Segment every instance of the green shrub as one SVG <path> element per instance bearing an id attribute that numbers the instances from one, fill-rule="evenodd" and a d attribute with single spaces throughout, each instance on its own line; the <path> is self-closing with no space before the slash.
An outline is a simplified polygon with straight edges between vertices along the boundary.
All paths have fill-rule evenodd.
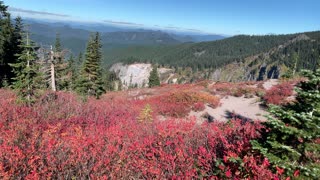
<path id="1" fill-rule="evenodd" d="M 295 104 L 290 104 L 283 107 L 279 106 L 270 106 L 270 111 L 273 117 L 269 117 L 269 120 L 264 123 L 265 127 L 260 133 L 262 134 L 262 138 L 259 140 L 252 141 L 253 148 L 257 150 L 264 155 L 277 170 L 283 169 L 286 176 L 292 176 L 300 173 L 302 179 L 320 179 L 320 167 L 319 163 L 320 159 L 319 155 L 320 153 L 320 88 L 320 68 L 316 71 L 304 71 L 303 73 L 308 79 L 299 83 L 296 89 L 297 95 Z"/>

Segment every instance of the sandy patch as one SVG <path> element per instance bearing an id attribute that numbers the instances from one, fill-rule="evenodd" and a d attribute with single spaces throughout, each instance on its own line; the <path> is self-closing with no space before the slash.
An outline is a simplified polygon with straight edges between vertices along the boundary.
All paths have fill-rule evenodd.
<path id="1" fill-rule="evenodd" d="M 226 96 L 220 100 L 221 104 L 222 105 L 214 109 L 208 106 L 206 106 L 205 110 L 200 112 L 196 112 L 192 111 L 189 115 L 190 117 L 194 116 L 201 121 L 204 121 L 205 119 L 201 117 L 204 113 L 208 113 L 209 115 L 213 116 L 215 120 L 224 121 L 228 120 L 230 118 L 235 115 L 235 116 L 253 120 L 267 120 L 265 119 L 267 118 L 263 116 L 269 114 L 265 110 L 260 107 L 260 103 L 258 98 L 256 97 L 252 98 L 236 97 L 230 96 Z"/>

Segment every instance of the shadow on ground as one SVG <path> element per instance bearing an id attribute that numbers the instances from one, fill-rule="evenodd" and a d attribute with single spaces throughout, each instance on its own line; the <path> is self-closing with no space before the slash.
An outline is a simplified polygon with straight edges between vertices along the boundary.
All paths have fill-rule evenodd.
<path id="1" fill-rule="evenodd" d="M 242 115 L 238 114 L 237 113 L 226 110 L 225 112 L 227 120 L 228 119 L 236 119 L 241 120 L 241 123 L 244 124 L 248 122 L 253 122 L 253 119 L 246 117 Z"/>

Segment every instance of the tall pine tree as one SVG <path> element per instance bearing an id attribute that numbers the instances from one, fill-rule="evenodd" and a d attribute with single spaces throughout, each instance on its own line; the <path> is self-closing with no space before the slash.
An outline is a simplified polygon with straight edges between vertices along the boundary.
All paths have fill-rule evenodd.
<path id="1" fill-rule="evenodd" d="M 55 46 L 54 51 L 57 52 L 61 52 L 62 51 L 62 47 L 61 43 L 60 34 L 58 33 L 56 33 L 55 45 L 54 48 Z"/>
<path id="2" fill-rule="evenodd" d="M 18 55 L 18 61 L 15 63 L 9 65 L 13 68 L 13 72 L 15 73 L 15 77 L 13 79 L 14 81 L 12 87 L 17 91 L 19 99 L 20 100 L 30 105 L 35 101 L 35 98 L 37 94 L 36 91 L 37 90 L 40 83 L 41 83 L 39 79 L 39 70 L 38 66 L 36 62 L 37 58 L 36 52 L 35 51 L 36 47 L 32 41 L 30 39 L 30 33 L 26 32 L 23 39 L 21 49 L 22 47 L 22 53 Z"/>
<path id="3" fill-rule="evenodd" d="M 102 56 L 101 49 L 102 47 L 100 38 L 100 34 L 98 32 L 96 33 L 90 37 L 86 50 L 85 56 L 85 60 L 83 63 L 78 80 L 77 79 L 76 91 L 80 94 L 84 96 L 94 96 L 98 98 L 105 92 L 104 85 L 102 80 L 101 67 L 101 60 Z"/>
<path id="4" fill-rule="evenodd" d="M 68 60 L 66 69 L 65 69 L 64 73 L 65 79 L 62 79 L 65 81 L 65 85 L 66 89 L 71 91 L 72 90 L 74 89 L 75 85 L 75 83 L 77 75 L 77 68 L 76 63 L 72 54 L 71 54 Z"/>
<path id="5" fill-rule="evenodd" d="M 4 86 L 2 85 L 8 83 L 12 77 L 12 70 L 10 66 L 9 67 L 9 63 L 13 63 L 15 61 L 13 45 L 12 39 L 13 41 L 13 26 L 11 23 L 10 13 L 7 12 L 7 6 L 4 5 L 2 1 L 0 1 L 0 87 Z"/>
<path id="6" fill-rule="evenodd" d="M 22 49 L 24 49 L 20 46 L 22 46 L 22 40 L 23 28 L 23 24 L 22 20 L 20 16 L 19 15 L 16 19 L 15 17 L 15 22 L 13 35 L 12 39 L 13 37 L 13 49 L 14 53 L 13 51 L 15 57 L 17 57 L 17 55 L 22 53 Z"/>
<path id="7" fill-rule="evenodd" d="M 63 49 L 60 38 L 60 34 L 58 33 L 57 32 L 56 37 L 54 49 L 54 55 L 55 77 L 56 85 L 58 90 L 68 90 L 69 88 L 69 80 L 68 73 L 69 75 L 68 68 L 68 63 L 64 61 L 65 56 L 65 52 Z"/>
<path id="8" fill-rule="evenodd" d="M 17 62 L 17 58 L 16 54 L 20 54 L 22 50 L 21 49 L 21 34 L 23 30 L 22 29 L 22 22 L 20 17 L 15 18 L 15 25 L 12 24 L 11 20 L 10 13 L 7 12 L 7 6 L 3 5 L 3 1 L 0 1 L 0 87 L 7 86 L 5 85 L 10 85 L 14 76 L 14 74 L 12 68 L 9 64 L 9 63 L 13 63 Z"/>

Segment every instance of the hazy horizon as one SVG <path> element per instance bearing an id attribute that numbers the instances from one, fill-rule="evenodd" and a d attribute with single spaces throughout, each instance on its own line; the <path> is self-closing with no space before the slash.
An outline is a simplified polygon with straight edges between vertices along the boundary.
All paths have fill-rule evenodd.
<path id="1" fill-rule="evenodd" d="M 260 1 L 246 0 L 241 2 L 228 0 L 226 1 L 210 1 L 206 0 L 196 1 L 169 0 L 157 1 L 140 0 L 136 1 L 128 0 L 110 1 L 94 0 L 90 1 L 82 0 L 61 0 L 49 1 L 45 0 L 41 1 L 33 0 L 26 1 L 22 0 L 5 1 L 3 2 L 9 6 L 9 10 L 13 16 L 21 16 L 24 18 L 29 18 L 56 21 L 72 21 L 86 23 L 98 23 L 121 27 L 162 30 L 206 34 L 235 35 L 240 34 L 260 35 L 269 34 L 288 34 L 309 31 L 315 31 L 320 29 L 320 25 L 317 20 L 320 16 L 320 3 L 315 0 L 297 1 L 290 1 L 286 0 L 279 2 L 274 0 L 268 1 Z"/>

